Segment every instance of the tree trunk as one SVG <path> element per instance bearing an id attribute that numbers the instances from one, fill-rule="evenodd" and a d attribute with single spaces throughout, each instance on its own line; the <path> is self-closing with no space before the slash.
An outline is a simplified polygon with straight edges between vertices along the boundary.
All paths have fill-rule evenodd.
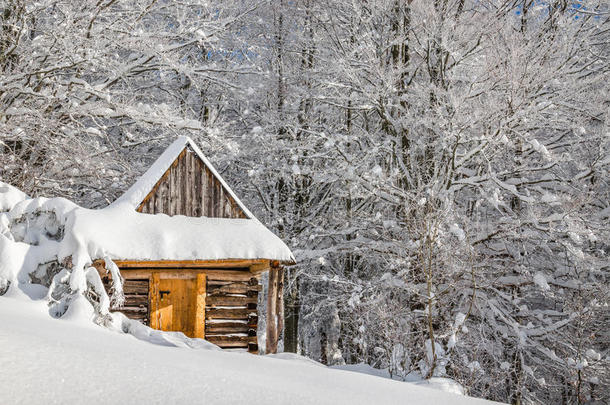
<path id="1" fill-rule="evenodd" d="M 299 331 L 298 327 L 299 321 L 300 301 L 299 279 L 297 277 L 294 287 L 288 296 L 285 306 L 286 315 L 285 320 L 284 345 L 284 351 L 294 353 L 298 353 L 298 335 Z"/>

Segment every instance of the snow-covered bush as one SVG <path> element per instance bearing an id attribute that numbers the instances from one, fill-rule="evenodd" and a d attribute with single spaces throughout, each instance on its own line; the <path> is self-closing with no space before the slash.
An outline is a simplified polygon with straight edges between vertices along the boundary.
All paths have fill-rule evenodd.
<path id="1" fill-rule="evenodd" d="M 0 222 L 3 227 L 0 239 L 0 293 L 5 293 L 12 284 L 16 289 L 19 283 L 36 283 L 48 288 L 47 298 L 52 316 L 61 317 L 70 309 L 71 305 L 76 302 L 80 312 L 90 312 L 89 316 L 96 322 L 107 323 L 111 320 L 108 316 L 111 300 L 106 292 L 97 269 L 91 266 L 93 259 L 88 253 L 90 246 L 86 246 L 88 239 L 85 235 L 74 235 L 71 226 L 74 221 L 75 211 L 83 209 L 63 198 L 46 199 L 41 197 L 32 199 L 10 186 L 0 182 L 0 206 L 4 208 L 0 215 Z M 122 291 L 120 274 L 113 261 L 106 257 L 106 266 L 112 274 L 114 293 L 112 299 L 114 305 L 122 305 Z M 70 234 L 66 236 L 66 226 Z"/>

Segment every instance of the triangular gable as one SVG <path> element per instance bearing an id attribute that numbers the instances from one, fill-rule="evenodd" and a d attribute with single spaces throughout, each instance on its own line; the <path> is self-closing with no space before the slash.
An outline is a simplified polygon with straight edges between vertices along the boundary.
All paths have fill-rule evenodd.
<path id="1" fill-rule="evenodd" d="M 174 141 L 146 172 L 126 193 L 112 204 L 129 203 L 139 212 L 152 214 L 161 213 L 169 215 L 182 215 L 195 217 L 240 218 L 256 219 L 234 193 L 191 139 L 187 137 L 181 137 Z"/>

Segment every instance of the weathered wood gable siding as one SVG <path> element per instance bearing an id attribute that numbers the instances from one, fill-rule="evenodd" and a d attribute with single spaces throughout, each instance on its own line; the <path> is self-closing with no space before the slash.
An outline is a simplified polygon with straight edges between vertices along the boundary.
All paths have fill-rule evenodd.
<path id="1" fill-rule="evenodd" d="M 167 215 L 182 215 L 194 217 L 237 218 L 247 218 L 247 216 L 219 181 L 204 163 L 190 147 L 186 147 L 154 187 L 137 209 L 138 212 L 152 214 L 163 213 Z"/>

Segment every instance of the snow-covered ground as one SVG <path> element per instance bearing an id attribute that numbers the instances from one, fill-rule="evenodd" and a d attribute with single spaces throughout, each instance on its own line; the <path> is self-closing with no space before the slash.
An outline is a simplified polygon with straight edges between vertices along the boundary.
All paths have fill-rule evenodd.
<path id="1" fill-rule="evenodd" d="M 0 401 L 3 405 L 20 404 L 175 404 L 222 404 L 240 403 L 247 404 L 393 404 L 442 404 L 461 405 L 492 404 L 490 402 L 356 372 L 332 369 L 295 355 L 260 356 L 217 350 L 202 340 L 181 338 L 178 334 L 156 332 L 154 345 L 150 336 L 141 341 L 132 335 L 95 325 L 77 313 L 69 312 L 60 319 L 50 317 L 46 299 L 36 299 L 46 294 L 46 289 L 30 288 L 27 295 L 15 287 L 0 299 Z"/>

